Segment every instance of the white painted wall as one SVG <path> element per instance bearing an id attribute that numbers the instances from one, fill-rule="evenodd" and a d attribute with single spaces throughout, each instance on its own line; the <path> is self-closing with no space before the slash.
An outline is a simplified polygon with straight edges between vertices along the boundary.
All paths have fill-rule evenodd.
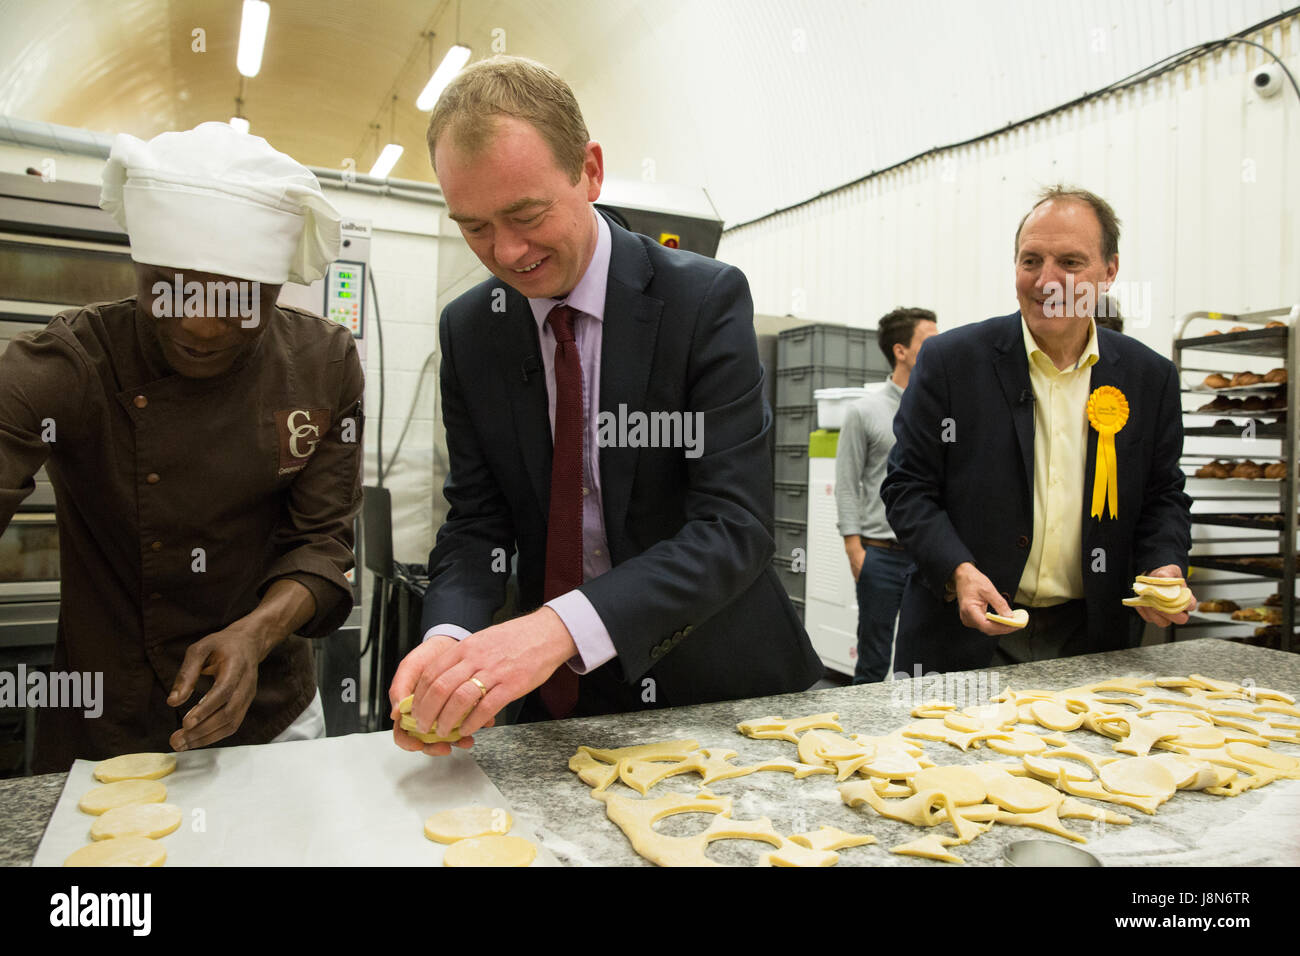
<path id="1" fill-rule="evenodd" d="M 1107 197 L 1122 221 L 1118 294 L 1132 335 L 1168 355 L 1176 316 L 1191 310 L 1247 311 L 1300 301 L 1300 176 L 1294 168 L 1300 152 L 1300 104 L 1291 90 L 1264 101 L 1248 88 L 1247 56 L 1237 51 L 1213 57 L 1128 92 L 1079 107 L 993 139 L 913 163 L 777 216 L 724 233 L 717 257 L 740 267 L 749 278 L 757 312 L 874 327 L 877 318 L 899 304 L 934 308 L 944 328 L 1014 311 L 1013 244 L 1015 228 L 1040 186 L 1064 180 Z M 1300 73 L 1300 20 L 1263 38 Z"/>

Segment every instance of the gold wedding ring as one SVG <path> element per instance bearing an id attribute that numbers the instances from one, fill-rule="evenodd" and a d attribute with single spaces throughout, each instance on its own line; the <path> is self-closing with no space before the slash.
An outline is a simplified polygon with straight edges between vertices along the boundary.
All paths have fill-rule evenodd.
<path id="1" fill-rule="evenodd" d="M 480 691 L 480 700 L 487 695 L 488 691 L 487 687 L 476 677 L 472 677 L 468 680 L 476 685 Z"/>

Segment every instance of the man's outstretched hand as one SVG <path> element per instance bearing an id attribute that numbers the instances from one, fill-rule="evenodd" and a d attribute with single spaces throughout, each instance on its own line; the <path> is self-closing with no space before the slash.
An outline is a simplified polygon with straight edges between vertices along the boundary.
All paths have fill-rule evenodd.
<path id="1" fill-rule="evenodd" d="M 439 736 L 447 736 L 459 725 L 461 738 L 455 745 L 468 748 L 476 731 L 493 724 L 495 716 L 503 707 L 544 683 L 551 674 L 577 653 L 576 645 L 559 616 L 546 606 L 528 615 L 482 630 L 459 641 L 437 634 L 407 655 L 397 670 L 389 693 L 393 719 L 400 720 L 396 709 L 402 698 L 414 694 L 411 713 L 422 733 L 436 727 Z M 424 744 L 394 726 L 395 741 L 404 749 L 443 756 L 450 753 L 449 743 Z M 476 678 L 486 690 L 481 689 L 471 678 Z"/>

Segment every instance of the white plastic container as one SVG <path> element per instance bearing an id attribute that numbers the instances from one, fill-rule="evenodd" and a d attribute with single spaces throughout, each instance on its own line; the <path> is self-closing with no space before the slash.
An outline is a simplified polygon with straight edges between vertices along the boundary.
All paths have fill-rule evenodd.
<path id="1" fill-rule="evenodd" d="M 817 406 L 818 429 L 837 430 L 842 428 L 847 407 L 853 402 L 865 396 L 869 390 L 865 387 L 818 388 L 814 393 Z"/>

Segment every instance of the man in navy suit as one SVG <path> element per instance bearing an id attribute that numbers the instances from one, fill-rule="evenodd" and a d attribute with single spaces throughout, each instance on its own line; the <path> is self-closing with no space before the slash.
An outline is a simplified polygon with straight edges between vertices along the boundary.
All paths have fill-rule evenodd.
<path id="1" fill-rule="evenodd" d="M 908 676 L 1049 658 L 1126 647 L 1131 612 L 1122 603 L 1137 574 L 1177 578 L 1185 575 L 1190 539 L 1190 500 L 1183 491 L 1180 383 L 1174 364 L 1135 340 L 1098 326 L 1092 318 L 1097 296 L 1113 281 L 1118 269 L 1119 223 L 1106 201 L 1085 191 L 1056 187 L 1043 193 L 1016 233 L 1017 313 L 954 329 L 931 339 L 919 359 L 894 424 L 897 440 L 882 489 L 889 522 L 916 563 L 905 586 L 893 669 Z M 1094 509 L 1098 431 L 1089 422 L 1089 397 L 1114 397 L 1117 389 L 1127 404 L 1127 417 L 1114 436 L 1118 496 Z M 1014 607 L 1028 610 L 1029 626 L 1019 629 L 987 620 L 986 611 L 1007 617 Z M 1141 618 L 1162 627 L 1188 618 L 1139 607 Z"/>
<path id="2" fill-rule="evenodd" d="M 493 277 L 450 303 L 440 320 L 441 388 L 451 467 L 444 491 L 451 509 L 428 561 L 431 580 L 423 611 L 424 642 L 401 663 L 389 692 L 393 705 L 413 692 L 416 724 L 445 736 L 458 726 L 462 747 L 508 703 L 525 697 L 521 719 L 559 718 L 804 690 L 821 676 L 821 666 L 770 563 L 772 493 L 769 429 L 747 283 L 737 269 L 627 232 L 592 209 L 604 179 L 601 146 L 590 141 L 574 96 L 561 79 L 539 63 L 496 56 L 466 69 L 445 91 L 432 115 L 428 143 L 451 218 Z M 491 627 L 517 549 L 520 605 L 530 613 Z M 424 745 L 395 728 L 395 738 L 405 749 L 447 754 L 446 742 Z"/>

